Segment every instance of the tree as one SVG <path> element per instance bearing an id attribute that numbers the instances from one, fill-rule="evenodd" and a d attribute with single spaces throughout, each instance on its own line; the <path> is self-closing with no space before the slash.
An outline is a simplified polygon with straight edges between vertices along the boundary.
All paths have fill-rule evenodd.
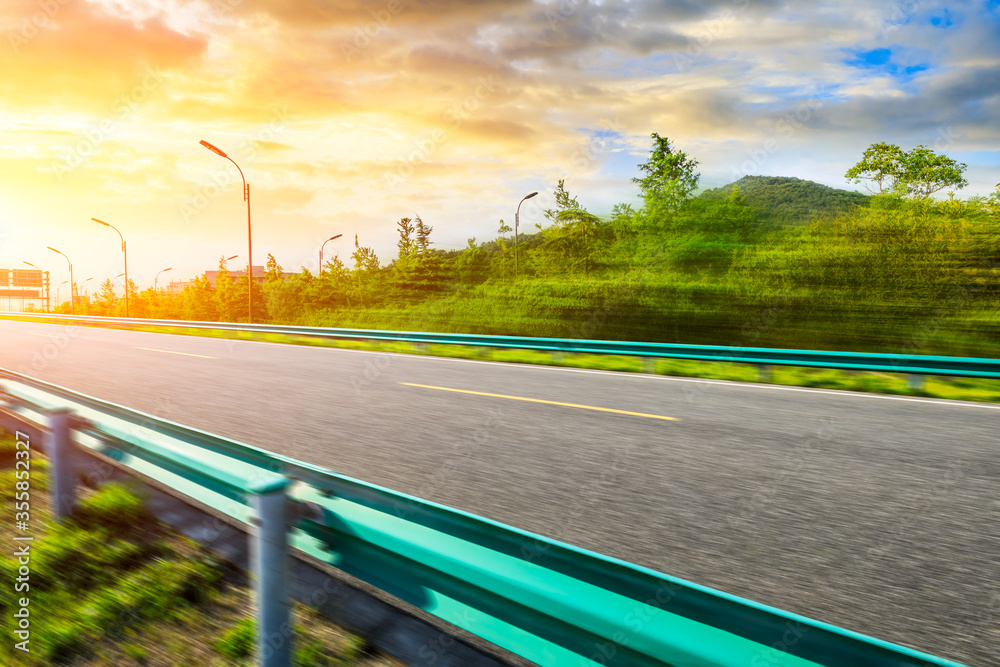
<path id="1" fill-rule="evenodd" d="M 111 279 L 106 279 L 101 285 L 100 289 L 96 295 L 93 303 L 95 307 L 95 313 L 99 315 L 113 316 L 119 300 L 115 293 Z"/>
<path id="2" fill-rule="evenodd" d="M 545 209 L 544 216 L 552 222 L 557 222 L 561 213 L 564 211 L 582 208 L 575 197 L 572 198 L 564 186 L 565 179 L 560 179 L 557 184 L 557 187 L 554 193 L 554 197 L 556 204 L 556 209 Z"/>
<path id="3" fill-rule="evenodd" d="M 196 321 L 217 321 L 219 318 L 212 285 L 206 276 L 203 274 L 196 277 L 192 284 L 186 286 L 181 296 L 181 305 L 184 319 Z"/>
<path id="4" fill-rule="evenodd" d="M 411 218 L 405 216 L 397 224 L 399 232 L 400 238 L 397 244 L 399 249 L 399 258 L 402 259 L 415 253 L 417 249 L 417 244 L 413 237 L 414 229 Z"/>
<path id="5" fill-rule="evenodd" d="M 372 248 L 360 246 L 357 235 L 355 235 L 355 250 L 352 256 L 355 266 L 355 270 L 352 276 L 351 294 L 357 304 L 362 306 L 371 305 L 385 297 L 381 292 L 382 277 L 380 273 L 380 261 Z"/>
<path id="6" fill-rule="evenodd" d="M 214 292 L 214 299 L 219 321 L 237 322 L 241 313 L 246 314 L 246 298 L 241 298 L 240 292 L 225 264 L 224 256 L 219 263 L 219 270 L 217 274 Z"/>
<path id="7" fill-rule="evenodd" d="M 282 280 L 283 269 L 277 262 L 275 257 L 270 253 L 268 253 L 265 271 L 266 284 L 281 282 Z"/>
<path id="8" fill-rule="evenodd" d="M 477 284 L 484 281 L 488 274 L 488 256 L 484 248 L 477 244 L 476 237 L 468 238 L 468 244 L 456 260 L 455 267 L 460 281 L 465 284 Z"/>
<path id="9" fill-rule="evenodd" d="M 865 187 L 872 193 L 882 194 L 909 195 L 918 198 L 925 198 L 947 187 L 965 188 L 967 182 L 962 175 L 968 166 L 920 145 L 907 153 L 895 145 L 882 142 L 872 145 L 863 153 L 862 160 L 845 172 L 845 177 L 857 184 L 864 182 Z M 877 191 L 872 185 L 877 185 Z"/>
<path id="10" fill-rule="evenodd" d="M 372 272 L 377 271 L 380 267 L 380 263 L 377 256 L 372 248 L 368 247 L 362 247 L 359 245 L 358 236 L 355 234 L 355 252 L 351 254 L 355 264 L 355 270 L 361 272 Z"/>
<path id="11" fill-rule="evenodd" d="M 595 261 L 600 223 L 599 218 L 582 208 L 565 210 L 561 212 L 559 218 L 562 223 L 561 229 L 564 233 L 561 237 L 557 235 L 555 241 L 556 245 L 561 245 L 573 264 L 582 264 L 584 269 L 585 277 L 589 279 L 589 272 Z"/>
<path id="12" fill-rule="evenodd" d="M 264 297 L 268 312 L 276 316 L 280 311 L 282 316 L 287 315 L 282 311 L 284 290 L 284 283 L 282 275 L 283 270 L 272 253 L 268 253 L 265 271 L 265 282 L 263 286 Z"/>
<path id="13" fill-rule="evenodd" d="M 429 247 L 432 243 L 429 239 L 430 234 L 433 230 L 433 227 L 426 225 L 422 220 L 418 214 L 416 217 L 416 241 L 418 253 L 422 256 L 426 255 L 429 251 Z"/>
<path id="14" fill-rule="evenodd" d="M 928 198 L 933 194 L 947 187 L 955 187 L 960 190 L 969 184 L 962 175 L 967 168 L 966 164 L 957 162 L 953 159 L 943 155 L 938 155 L 932 150 L 923 145 L 919 145 L 907 154 L 904 179 L 908 189 L 908 193 L 918 198 Z"/>
<path id="15" fill-rule="evenodd" d="M 494 261 L 499 255 L 500 265 L 500 273 L 501 281 L 505 283 L 506 275 L 506 259 L 508 254 L 509 240 L 504 235 L 514 230 L 506 224 L 501 218 L 498 230 L 497 243 L 500 252 L 493 256 Z M 561 186 L 562 181 L 559 182 Z"/>
<path id="16" fill-rule="evenodd" d="M 855 184 L 863 183 L 869 192 L 875 194 L 896 193 L 899 189 L 898 183 L 905 169 L 906 155 L 898 146 L 883 142 L 870 145 L 863 153 L 862 160 L 847 171 L 845 177 Z M 877 189 L 872 187 L 872 183 L 876 185 Z"/>
<path id="17" fill-rule="evenodd" d="M 697 187 L 700 176 L 695 170 L 698 165 L 698 160 L 687 156 L 684 152 L 671 147 L 669 139 L 654 132 L 651 136 L 653 143 L 648 161 L 637 166 L 645 175 L 631 180 L 639 185 L 642 197 L 649 204 L 665 203 L 673 209 L 689 196 Z"/>

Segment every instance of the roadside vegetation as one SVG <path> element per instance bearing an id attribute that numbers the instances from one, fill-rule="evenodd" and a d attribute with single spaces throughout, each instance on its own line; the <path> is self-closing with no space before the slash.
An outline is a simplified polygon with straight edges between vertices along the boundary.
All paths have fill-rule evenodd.
<path id="1" fill-rule="evenodd" d="M 921 146 L 908 151 L 889 144 L 873 144 L 845 175 L 870 189 L 870 196 L 789 178 L 753 177 L 694 196 L 699 179 L 697 161 L 654 132 L 649 157 L 634 180 L 643 203 L 638 209 L 621 203 L 606 217 L 594 216 L 560 180 L 555 189 L 555 207 L 544 212 L 546 223 L 530 234 L 521 234 L 515 250 L 510 226 L 501 219 L 496 238 L 483 242 L 473 238 L 463 250 L 444 251 L 433 248 L 432 227 L 419 217 L 400 219 L 397 257 L 387 264 L 356 237 L 350 266 L 335 256 L 317 276 L 305 269 L 285 281 L 276 260 L 269 255 L 265 282 L 254 285 L 255 322 L 335 327 L 556 337 L 782 348 L 987 357 L 1000 357 L 1000 187 L 988 197 L 931 199 L 936 191 L 964 188 L 966 166 Z M 248 280 L 236 281 L 223 269 L 214 287 L 203 275 L 179 294 L 131 290 L 131 315 L 161 319 L 245 322 Z M 124 316 L 124 301 L 107 281 L 96 296 L 81 300 L 77 314 Z M 882 386 L 883 382 L 801 373 L 792 379 L 784 371 L 771 377 L 841 386 Z M 971 380 L 971 394 L 988 395 L 994 386 Z M 678 367 L 661 361 L 656 370 Z"/>
<path id="2" fill-rule="evenodd" d="M 0 632 L 8 639 L 0 650 L 0 663 L 11 665 L 187 665 L 199 667 L 254 664 L 254 627 L 252 619 L 252 595 L 244 576 L 146 513 L 137 491 L 112 483 L 82 498 L 72 519 L 60 525 L 53 521 L 47 491 L 45 458 L 31 451 L 30 472 L 30 589 L 24 593 L 13 590 L 19 563 L 7 553 L 0 557 Z M 297 606 L 295 666 L 385 666 L 398 664 L 369 651 L 363 641 L 331 625 L 314 611 Z M 14 439 L 0 430 L 0 523 L 14 527 Z M 29 653 L 14 648 L 15 597 L 29 596 L 31 625 Z"/>

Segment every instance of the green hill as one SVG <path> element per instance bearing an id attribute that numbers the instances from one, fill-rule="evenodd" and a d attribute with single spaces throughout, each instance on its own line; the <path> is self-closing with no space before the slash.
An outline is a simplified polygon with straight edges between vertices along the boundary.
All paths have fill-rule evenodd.
<path id="1" fill-rule="evenodd" d="M 734 186 L 738 186 L 744 202 L 756 210 L 761 220 L 780 225 L 794 225 L 807 223 L 818 218 L 825 218 L 849 211 L 852 206 L 868 206 L 869 196 L 857 192 L 837 189 L 814 182 L 792 177 L 756 176 L 746 176 L 733 183 L 701 193 L 699 197 L 713 199 L 729 198 Z"/>

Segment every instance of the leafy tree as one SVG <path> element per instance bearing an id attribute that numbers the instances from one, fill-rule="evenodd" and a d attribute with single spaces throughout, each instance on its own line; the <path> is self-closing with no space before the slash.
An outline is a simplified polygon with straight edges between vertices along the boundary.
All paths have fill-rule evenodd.
<path id="1" fill-rule="evenodd" d="M 268 253 L 265 269 L 265 284 L 268 284 L 282 282 L 283 269 L 277 262 L 276 258 L 270 253 Z"/>
<path id="2" fill-rule="evenodd" d="M 700 176 L 695 170 L 698 165 L 698 161 L 670 145 L 669 139 L 654 132 L 651 136 L 653 143 L 648 161 L 638 165 L 644 176 L 631 179 L 640 186 L 641 195 L 647 204 L 664 203 L 670 208 L 675 208 L 679 203 L 688 198 L 697 187 Z"/>
<path id="3" fill-rule="evenodd" d="M 968 166 L 944 155 L 939 155 L 922 144 L 908 152 L 904 152 L 897 145 L 883 143 L 871 145 L 864 153 L 861 161 L 847 171 L 845 177 L 856 183 L 864 183 L 869 192 L 881 194 L 910 195 L 919 198 L 926 198 L 947 187 L 963 188 L 968 184 L 962 175 Z M 877 190 L 873 188 L 871 184 L 876 184 Z"/>
<path id="4" fill-rule="evenodd" d="M 738 184 L 734 184 L 729 196 L 729 201 L 737 206 L 746 206 L 747 204 L 741 192 L 740 188 Z"/>
<path id="5" fill-rule="evenodd" d="M 326 270 L 318 276 L 315 282 L 317 293 L 313 300 L 317 306 L 331 308 L 350 306 L 349 293 L 349 286 L 351 279 L 351 273 L 337 255 L 326 262 Z"/>
<path id="6" fill-rule="evenodd" d="M 184 319 L 196 321 L 215 321 L 219 320 L 217 304 L 214 295 L 214 290 L 211 283 L 206 276 L 203 274 L 196 277 L 192 284 L 186 286 L 181 296 L 181 309 Z"/>
<path id="7" fill-rule="evenodd" d="M 136 318 L 142 318 L 149 317 L 149 305 L 148 300 L 144 299 L 137 286 L 132 280 L 127 280 L 126 287 L 128 293 L 129 315 Z M 124 308 L 121 314 L 124 317 Z"/>
<path id="8" fill-rule="evenodd" d="M 874 194 L 891 194 L 899 192 L 899 183 L 906 167 L 906 153 L 896 145 L 883 142 L 870 145 L 864 152 L 861 160 L 846 172 L 845 177 L 855 184 L 863 183 L 868 191 Z M 878 186 L 876 190 L 872 185 Z"/>
<path id="9" fill-rule="evenodd" d="M 487 278 L 489 268 L 487 251 L 481 246 L 477 245 L 476 238 L 472 237 L 467 240 L 468 245 L 461 253 L 456 261 L 455 267 L 460 283 L 474 285 L 482 282 Z"/>
<path id="10" fill-rule="evenodd" d="M 371 305 L 385 297 L 381 292 L 383 284 L 380 274 L 380 261 L 372 248 L 360 246 L 357 235 L 355 235 L 355 250 L 352 256 L 355 266 L 351 289 L 352 298 L 360 305 Z"/>
<path id="11" fill-rule="evenodd" d="M 545 245 L 559 249 L 569 261 L 571 269 L 582 265 L 584 270 L 585 278 L 589 278 L 590 271 L 597 259 L 598 236 L 600 231 L 600 219 L 596 216 L 581 208 L 563 210 L 558 217 L 562 225 L 551 229 L 551 236 L 547 232 Z"/>
<path id="12" fill-rule="evenodd" d="M 610 218 L 610 225 L 616 238 L 622 239 L 633 236 L 636 230 L 636 212 L 630 204 L 623 204 L 619 203 L 614 205 Z"/>
<path id="13" fill-rule="evenodd" d="M 284 283 L 282 276 L 283 270 L 272 253 L 268 253 L 265 271 L 265 281 L 263 287 L 264 299 L 267 307 L 267 311 L 273 315 L 281 311 L 283 315 L 287 315 L 282 307 L 285 294 Z"/>
<path id="14" fill-rule="evenodd" d="M 219 270 L 217 274 L 214 292 L 214 299 L 217 313 L 220 321 L 234 322 L 239 320 L 241 315 L 246 315 L 246 297 L 241 298 L 240 291 L 227 268 L 224 257 L 219 261 Z"/>
<path id="15" fill-rule="evenodd" d="M 106 279 L 101 285 L 100 289 L 93 302 L 96 314 L 106 316 L 114 316 L 117 304 L 119 300 L 115 293 L 111 279 Z"/>
<path id="16" fill-rule="evenodd" d="M 962 175 L 967 168 L 966 164 L 957 162 L 953 159 L 943 155 L 939 155 L 925 146 L 919 145 L 907 154 L 906 167 L 904 174 L 904 180 L 910 194 L 920 198 L 926 198 L 947 187 L 954 187 L 961 189 L 969 184 Z"/>

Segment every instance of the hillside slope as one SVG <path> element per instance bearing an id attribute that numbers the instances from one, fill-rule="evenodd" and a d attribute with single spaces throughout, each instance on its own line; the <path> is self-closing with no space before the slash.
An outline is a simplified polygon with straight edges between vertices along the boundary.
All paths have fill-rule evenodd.
<path id="1" fill-rule="evenodd" d="M 704 198 L 725 198 L 730 196 L 734 186 L 738 186 L 744 202 L 758 211 L 761 220 L 781 225 L 805 224 L 817 218 L 823 218 L 846 212 L 853 206 L 867 206 L 870 196 L 856 192 L 838 189 L 814 182 L 793 177 L 755 176 L 745 176 L 737 181 L 718 188 L 707 190 L 698 196 Z"/>

